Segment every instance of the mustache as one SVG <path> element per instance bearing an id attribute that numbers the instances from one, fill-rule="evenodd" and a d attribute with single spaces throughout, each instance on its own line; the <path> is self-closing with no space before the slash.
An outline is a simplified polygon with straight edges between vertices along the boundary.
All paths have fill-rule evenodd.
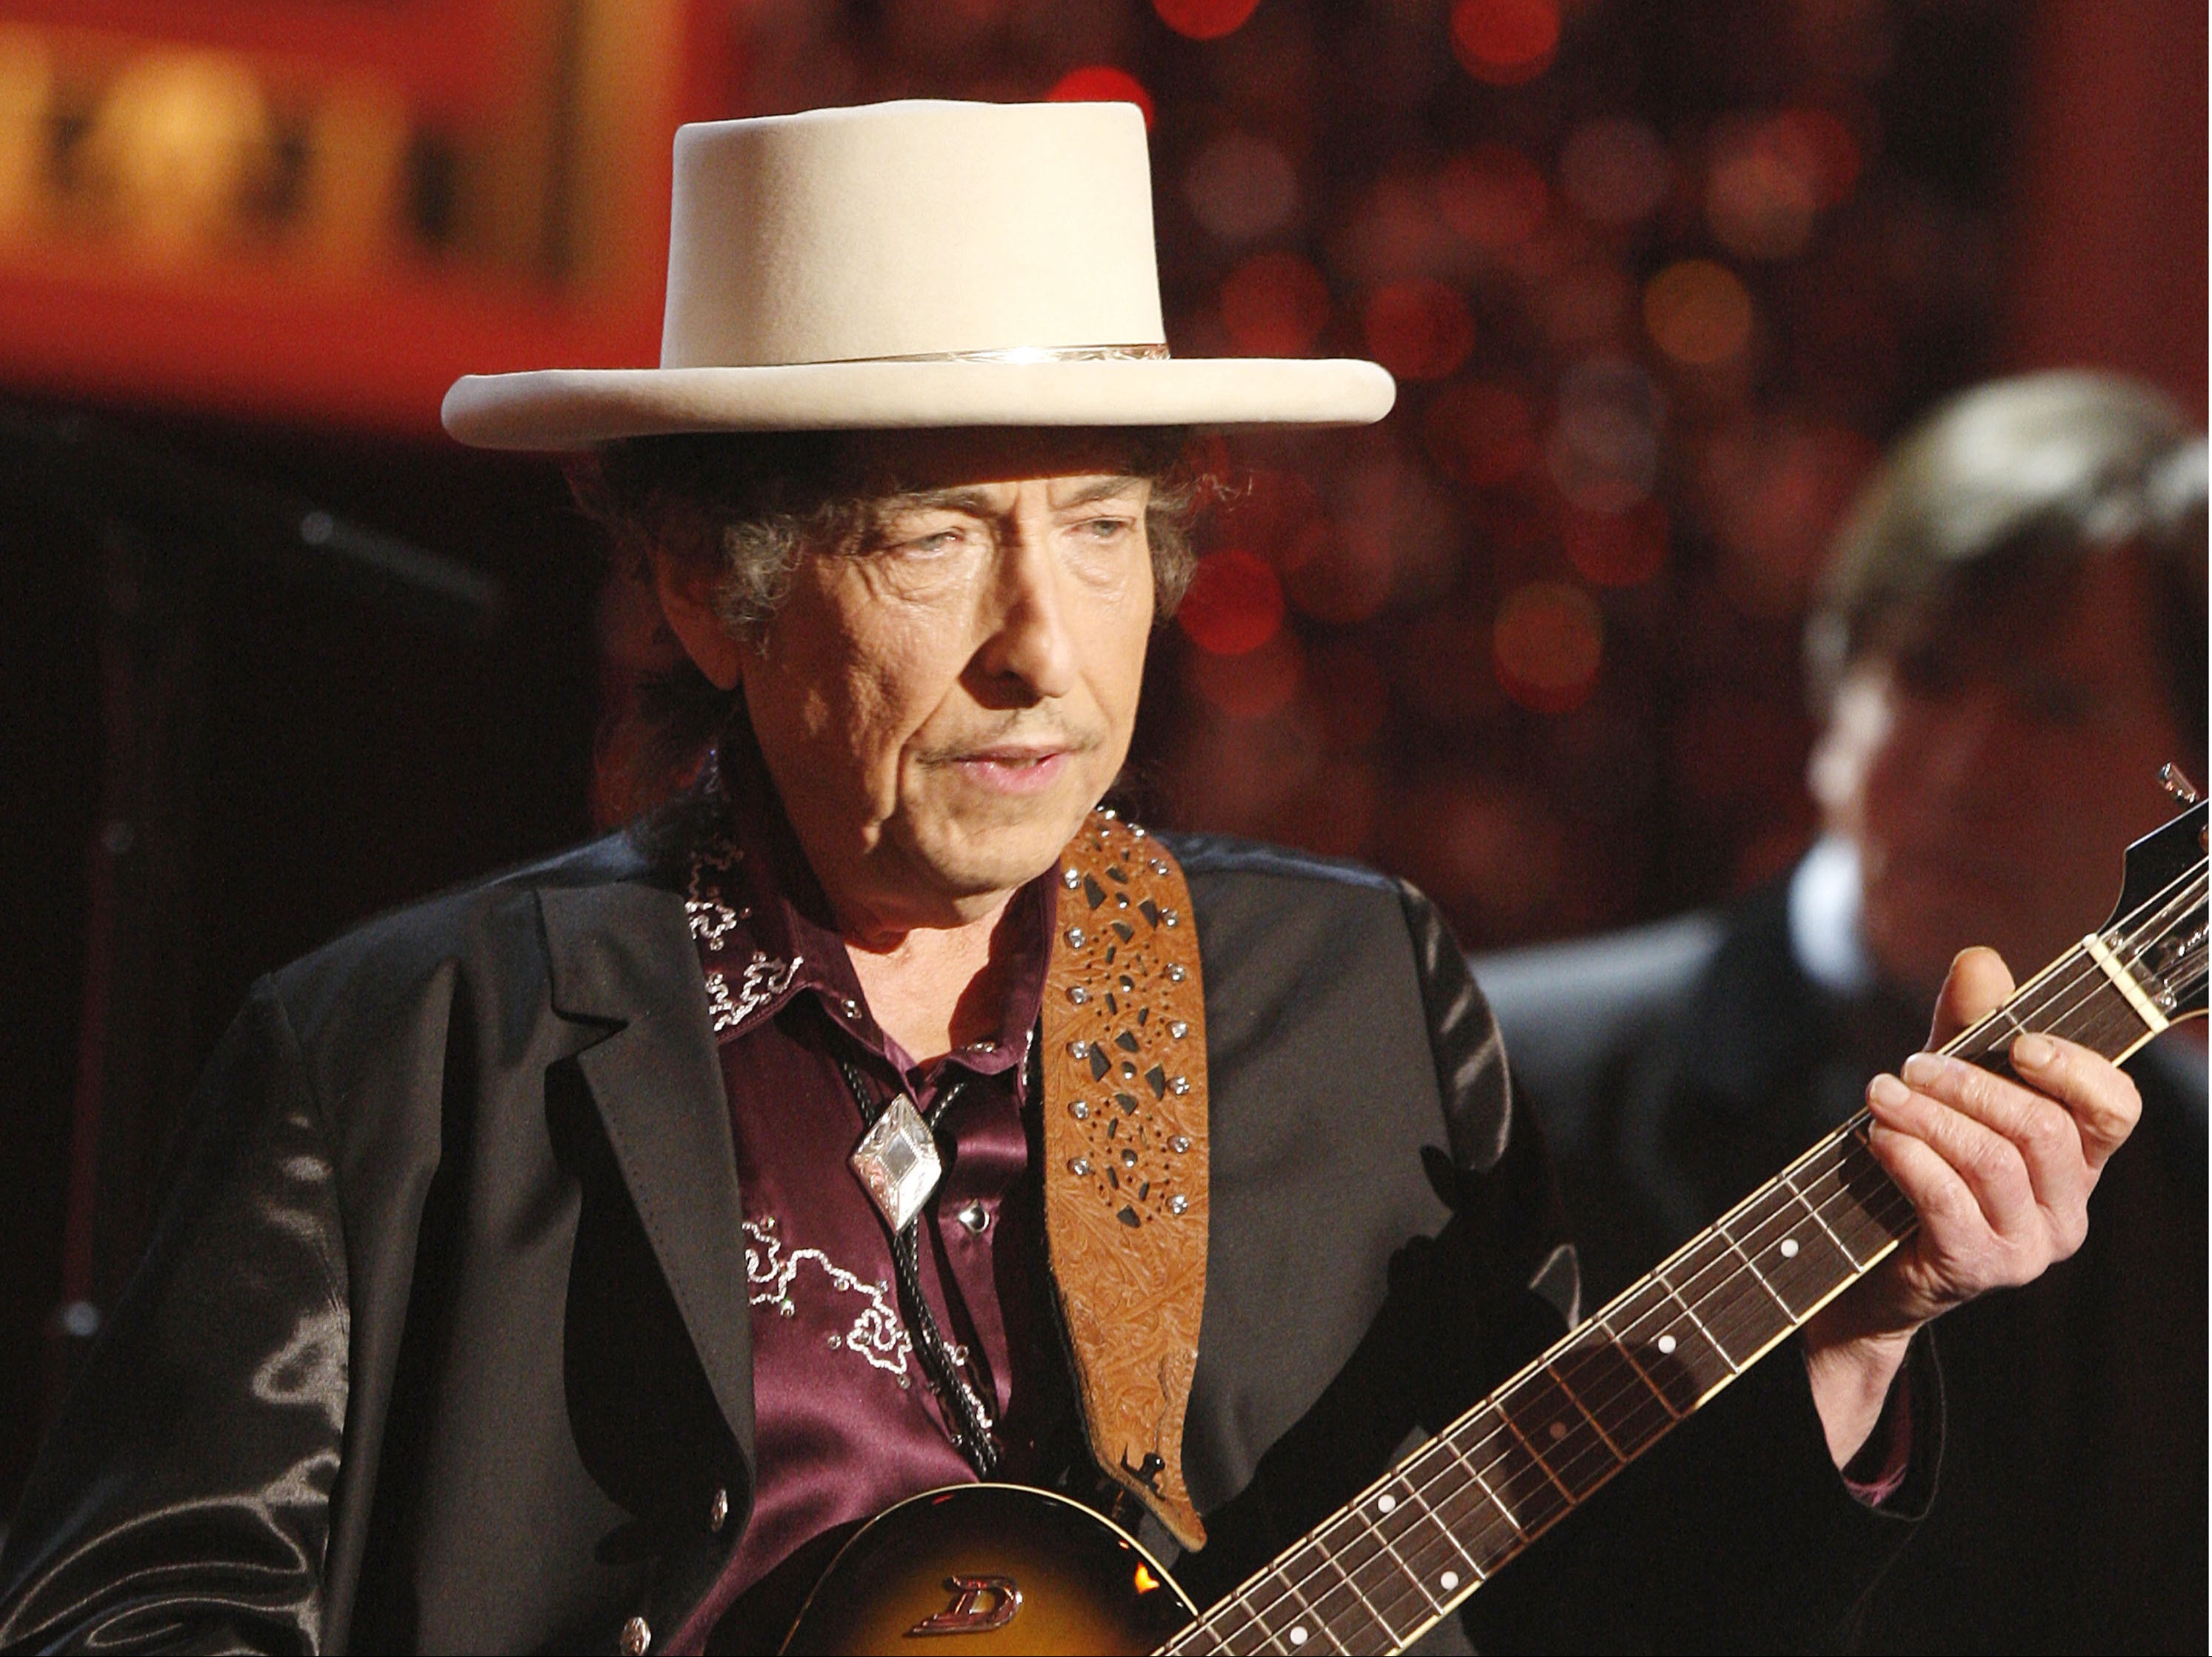
<path id="1" fill-rule="evenodd" d="M 1103 727 L 1078 726 L 1057 717 L 1040 719 L 1033 714 L 1021 714 L 988 727 L 935 744 L 916 754 L 917 760 L 925 764 L 957 763 L 985 754 L 1008 750 L 1088 753 L 1103 745 L 1107 734 Z"/>

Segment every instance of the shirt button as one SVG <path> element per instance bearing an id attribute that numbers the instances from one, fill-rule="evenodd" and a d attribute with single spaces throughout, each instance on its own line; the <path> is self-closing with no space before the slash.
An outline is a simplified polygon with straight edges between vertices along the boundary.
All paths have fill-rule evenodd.
<path id="1" fill-rule="evenodd" d="M 998 1046 L 994 1041 L 984 1040 L 971 1044 L 971 1050 L 978 1053 L 989 1053 L 996 1051 Z"/>
<path id="2" fill-rule="evenodd" d="M 619 1647 L 625 1657 L 641 1657 L 648 1650 L 652 1636 L 649 1626 L 642 1618 L 632 1617 L 624 1624 L 621 1631 Z"/>
<path id="3" fill-rule="evenodd" d="M 988 1211 L 980 1202 L 970 1202 L 957 1211 L 957 1217 L 969 1232 L 980 1235 L 987 1229 L 989 1223 Z"/>
<path id="4" fill-rule="evenodd" d="M 728 1501 L 726 1489 L 719 1488 L 714 1492 L 709 1507 L 708 1521 L 709 1533 L 719 1533 L 725 1526 L 728 1513 Z"/>
<path id="5" fill-rule="evenodd" d="M 857 1018 L 860 1013 L 860 1005 L 854 999 L 846 998 L 842 1001 L 842 1010 L 845 1017 L 848 1020 Z"/>

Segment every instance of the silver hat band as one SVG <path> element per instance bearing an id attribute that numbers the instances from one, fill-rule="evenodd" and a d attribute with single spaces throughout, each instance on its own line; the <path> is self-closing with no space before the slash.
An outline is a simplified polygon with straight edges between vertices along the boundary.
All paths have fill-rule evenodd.
<path id="1" fill-rule="evenodd" d="M 1060 347 L 1021 347 L 994 349 L 919 354 L 861 359 L 856 361 L 896 362 L 969 362 L 1030 363 L 1118 361 L 1166 361 L 1171 356 L 1165 343 L 1144 344 Z"/>

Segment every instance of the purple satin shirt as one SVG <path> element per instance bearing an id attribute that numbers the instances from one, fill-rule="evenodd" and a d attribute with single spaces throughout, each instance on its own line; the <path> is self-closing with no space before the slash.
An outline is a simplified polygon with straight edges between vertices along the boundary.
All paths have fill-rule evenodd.
<path id="1" fill-rule="evenodd" d="M 1005 1457 L 1001 1477 L 1022 1478 L 1034 1467 L 1052 1364 L 1039 1345 L 1053 1338 L 1041 1301 L 1041 1228 L 1024 1177 L 1031 1155 L 1020 1096 L 1048 956 L 1054 908 L 1048 873 L 1010 901 L 998 942 L 1007 974 L 994 1035 L 927 1064 L 918 1064 L 874 1023 L 844 945 L 756 755 L 725 758 L 729 832 L 698 857 L 688 907 L 702 961 L 734 1132 L 751 1314 L 757 1487 L 750 1516 L 722 1580 L 665 1649 L 697 1652 L 735 1599 L 809 1540 L 924 1490 L 976 1478 L 951 1435 L 906 1326 L 884 1220 L 848 1163 L 866 1126 L 837 1060 L 852 1062 L 878 1099 L 901 1089 L 924 1114 L 956 1079 L 960 1089 L 934 1127 L 945 1174 L 919 1219 L 919 1272 L 941 1332 L 967 1355 L 967 1375 L 994 1415 Z"/>

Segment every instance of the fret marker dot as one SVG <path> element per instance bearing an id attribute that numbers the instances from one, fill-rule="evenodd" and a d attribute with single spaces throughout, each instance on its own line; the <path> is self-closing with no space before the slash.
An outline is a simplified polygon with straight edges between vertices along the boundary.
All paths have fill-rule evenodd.
<path id="1" fill-rule="evenodd" d="M 1672 1354 L 1675 1350 L 1677 1343 L 1674 1337 L 1670 1334 L 1662 1334 L 1656 1343 L 1658 1350 L 1663 1355 Z"/>
<path id="2" fill-rule="evenodd" d="M 1288 1637 L 1291 1644 L 1294 1646 L 1301 1646 L 1305 1643 L 1309 1636 L 1307 1630 L 1302 1625 L 1295 1625 L 1288 1631 Z"/>
<path id="3" fill-rule="evenodd" d="M 1780 1245 L 1780 1252 L 1785 1259 L 1794 1258 L 1799 1252 L 1799 1243 L 1794 1239 L 1785 1239 Z"/>
<path id="4" fill-rule="evenodd" d="M 1567 1429 L 1565 1423 L 1560 1421 L 1555 1421 L 1550 1423 L 1548 1429 L 1550 1437 L 1556 1442 L 1563 1439 L 1566 1435 Z"/>
<path id="5" fill-rule="evenodd" d="M 1439 1580 L 1440 1586 L 1447 1592 L 1455 1590 L 1461 1581 L 1456 1571 L 1446 1570 L 1441 1574 Z"/>
<path id="6" fill-rule="evenodd" d="M 1377 1497 L 1376 1505 L 1378 1511 L 1386 1514 L 1393 1511 L 1397 1504 L 1395 1497 L 1387 1493 Z"/>

